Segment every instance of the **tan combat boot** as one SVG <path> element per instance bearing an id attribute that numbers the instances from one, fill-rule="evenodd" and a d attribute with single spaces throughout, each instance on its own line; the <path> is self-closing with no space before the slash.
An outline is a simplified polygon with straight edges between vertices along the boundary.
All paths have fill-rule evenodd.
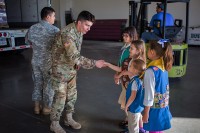
<path id="1" fill-rule="evenodd" d="M 66 133 L 64 129 L 60 126 L 59 121 L 52 121 L 50 126 L 50 130 L 55 133 Z"/>
<path id="2" fill-rule="evenodd" d="M 44 104 L 43 111 L 44 116 L 45 115 L 49 115 L 51 111 L 51 108 L 45 105 Z"/>
<path id="3" fill-rule="evenodd" d="M 68 115 L 67 113 L 64 121 L 64 123 L 66 126 L 70 126 L 74 129 L 80 129 L 81 127 L 81 125 L 72 118 L 72 113 L 68 113 Z"/>
<path id="4" fill-rule="evenodd" d="M 36 101 L 35 100 L 34 111 L 35 114 L 40 114 L 40 103 Z"/>

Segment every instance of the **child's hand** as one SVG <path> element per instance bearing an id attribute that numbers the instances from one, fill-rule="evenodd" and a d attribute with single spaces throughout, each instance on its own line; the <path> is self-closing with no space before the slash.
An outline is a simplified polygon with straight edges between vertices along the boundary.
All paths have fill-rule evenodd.
<path id="1" fill-rule="evenodd" d="M 128 107 L 126 105 L 125 110 L 125 112 L 128 117 Z"/>
<path id="2" fill-rule="evenodd" d="M 114 76 L 115 79 L 119 79 L 120 77 L 120 75 L 116 74 Z"/>
<path id="3" fill-rule="evenodd" d="M 115 84 L 119 85 L 120 81 L 118 77 L 118 74 L 115 74 L 114 76 L 114 80 Z"/>
<path id="4" fill-rule="evenodd" d="M 104 62 L 103 67 L 108 67 L 110 63 L 106 62 Z"/>
<path id="5" fill-rule="evenodd" d="M 127 74 L 128 71 L 124 70 L 120 73 L 123 75 L 123 76 Z"/>
<path id="6" fill-rule="evenodd" d="M 119 85 L 120 81 L 119 78 L 114 78 L 114 80 L 115 84 Z"/>

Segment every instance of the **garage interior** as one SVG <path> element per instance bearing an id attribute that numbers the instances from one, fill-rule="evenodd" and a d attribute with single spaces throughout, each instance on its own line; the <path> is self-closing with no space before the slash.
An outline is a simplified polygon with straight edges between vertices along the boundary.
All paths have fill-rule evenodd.
<path id="1" fill-rule="evenodd" d="M 0 131 L 3 133 L 52 133 L 49 129 L 50 121 L 49 116 L 39 115 L 35 115 L 33 112 L 33 103 L 31 100 L 31 95 L 33 88 L 33 83 L 31 73 L 31 63 L 30 65 L 32 51 L 29 49 L 20 54 L 16 54 L 12 52 L 8 52 L 0 53 L 0 98 Z M 76 105 L 76 111 L 74 115 L 75 119 L 79 121 L 82 125 L 82 129 L 78 130 L 73 130 L 70 128 L 63 125 L 62 120 L 61 123 L 67 133 L 116 133 L 121 131 L 118 124 L 124 117 L 124 113 L 120 110 L 120 106 L 117 102 L 121 90 L 120 86 L 114 84 L 113 75 L 114 77 L 114 72 L 108 68 L 102 68 L 100 69 L 97 68 L 89 70 L 81 69 L 78 72 L 77 90 L 78 88 L 78 99 Z M 198 133 L 200 128 L 200 112 L 199 114 L 200 106 L 199 94 L 200 82 L 199 84 L 200 75 L 198 74 L 200 62 L 198 58 L 200 49 L 200 47 L 194 46 L 190 46 L 188 53 L 188 65 L 186 75 L 180 78 L 170 78 L 170 109 L 173 116 L 172 123 L 172 128 L 165 133 Z M 109 62 L 116 64 L 121 46 L 121 42 L 93 41 L 84 40 L 82 48 L 82 55 L 95 59 L 103 59 Z"/>
<path id="2" fill-rule="evenodd" d="M 0 133 L 52 133 L 49 128 L 50 124 L 49 115 L 34 115 L 33 108 L 34 103 L 31 100 L 33 88 L 32 71 L 31 65 L 32 49 L 29 48 L 20 53 L 16 50 L 10 51 L 0 52 Z M 118 125 L 120 121 L 124 119 L 124 113 L 117 102 L 122 88 L 114 83 L 113 77 L 115 72 L 108 68 L 97 68 L 86 70 L 81 68 L 78 72 L 77 86 L 78 94 L 74 117 L 83 127 L 79 130 L 75 130 L 69 127 L 64 126 L 62 118 L 60 123 L 67 133 L 118 133 L 123 130 Z M 128 4 L 129 0 L 103 0 L 94 2 L 94 0 L 52 0 L 52 7 L 56 10 L 57 20 L 55 25 L 62 29 L 66 24 L 66 13 L 72 12 L 71 17 L 75 18 L 80 11 L 86 9 L 95 14 L 97 20 L 95 25 L 91 29 L 84 37 L 81 53 L 84 56 L 94 59 L 101 59 L 116 64 L 118 60 L 121 47 L 122 47 L 121 32 L 124 27 L 128 25 L 128 19 L 129 15 L 128 8 Z M 200 133 L 200 82 L 199 83 L 200 76 L 199 71 L 200 61 L 199 57 L 200 45 L 200 41 L 199 44 L 193 45 L 189 45 L 188 52 L 188 58 L 186 74 L 182 77 L 178 78 L 170 78 L 170 109 L 173 117 L 172 122 L 172 128 L 164 133 Z M 199 12 L 200 0 L 191 0 L 190 17 L 190 30 L 196 30 L 200 23 L 200 19 L 196 17 Z M 175 17 L 180 17 L 182 13 L 176 10 L 171 11 Z M 148 16 L 151 17 L 155 12 L 154 7 L 150 7 Z M 182 6 L 178 5 L 178 6 L 173 5 L 168 9 L 182 9 Z M 116 6 L 113 6 L 114 1 L 116 5 L 117 3 L 118 11 L 115 10 Z M 15 26 L 19 23 L 11 23 Z M 31 2 L 38 1 L 40 0 L 34 0 Z"/>

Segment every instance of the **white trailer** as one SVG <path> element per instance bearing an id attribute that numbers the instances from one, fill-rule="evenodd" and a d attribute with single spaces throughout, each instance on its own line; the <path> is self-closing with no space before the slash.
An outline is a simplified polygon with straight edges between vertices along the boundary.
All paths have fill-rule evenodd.
<path id="1" fill-rule="evenodd" d="M 39 22 L 41 20 L 40 16 L 40 12 L 43 7 L 50 6 L 51 4 L 50 0 L 0 0 L 0 52 L 3 51 L 18 50 L 22 49 L 31 48 L 31 45 L 25 43 L 25 39 L 26 31 L 27 33 L 29 27 L 34 24 Z"/>

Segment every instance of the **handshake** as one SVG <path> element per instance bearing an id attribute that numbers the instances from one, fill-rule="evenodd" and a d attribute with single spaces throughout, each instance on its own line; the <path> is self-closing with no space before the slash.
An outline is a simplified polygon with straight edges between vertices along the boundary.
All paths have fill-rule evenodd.
<path id="1" fill-rule="evenodd" d="M 103 60 L 97 60 L 95 64 L 97 68 L 107 67 L 105 65 L 105 61 Z"/>
<path id="2" fill-rule="evenodd" d="M 97 68 L 107 67 L 111 66 L 109 65 L 111 64 L 103 60 L 97 60 L 95 65 L 96 65 Z"/>

